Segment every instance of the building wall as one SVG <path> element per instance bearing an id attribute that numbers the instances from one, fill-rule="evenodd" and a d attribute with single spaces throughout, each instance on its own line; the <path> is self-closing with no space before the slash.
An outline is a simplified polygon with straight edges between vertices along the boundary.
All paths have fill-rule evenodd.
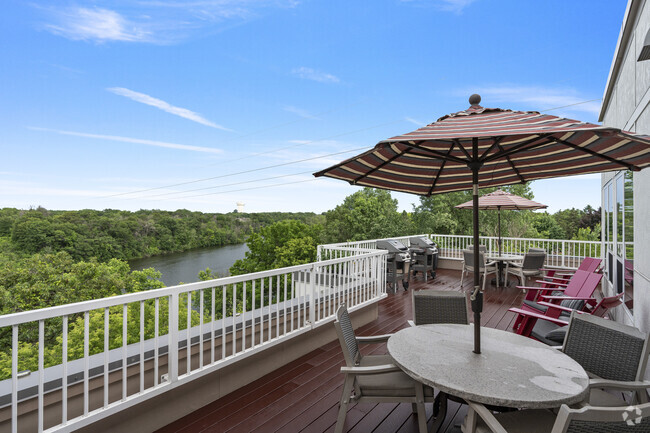
<path id="1" fill-rule="evenodd" d="M 650 28 L 650 5 L 648 1 L 630 0 L 628 4 L 629 13 L 621 31 L 620 44 L 614 60 L 614 65 L 621 58 L 618 73 L 613 67 L 607 87 L 611 90 L 611 96 L 601 115 L 602 124 L 650 136 L 650 60 L 638 62 L 637 59 L 641 50 L 646 34 Z M 645 332 L 650 332 L 650 169 L 635 173 L 633 178 L 634 208 L 634 315 L 622 314 L 619 310 L 616 319 L 625 322 L 632 321 L 634 325 Z M 602 179 L 603 186 L 612 178 L 614 174 L 603 174 Z M 629 39 L 624 38 L 626 27 L 630 28 Z M 611 293 L 613 289 L 605 282 L 605 290 Z"/>

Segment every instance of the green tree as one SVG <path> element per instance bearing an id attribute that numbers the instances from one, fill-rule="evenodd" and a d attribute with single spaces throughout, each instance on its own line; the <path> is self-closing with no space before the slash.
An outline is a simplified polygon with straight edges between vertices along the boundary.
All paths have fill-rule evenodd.
<path id="1" fill-rule="evenodd" d="M 389 191 L 369 188 L 365 188 L 345 198 L 343 203 L 325 214 L 325 239 L 327 243 L 383 238 L 407 234 L 413 230 L 409 222 L 405 227 L 403 218 L 397 211 L 397 200 L 392 198 Z"/>

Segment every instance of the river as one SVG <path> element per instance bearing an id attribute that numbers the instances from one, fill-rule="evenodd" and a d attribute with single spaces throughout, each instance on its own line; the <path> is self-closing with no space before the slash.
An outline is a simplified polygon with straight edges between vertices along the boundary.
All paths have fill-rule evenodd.
<path id="1" fill-rule="evenodd" d="M 214 272 L 224 276 L 228 274 L 229 269 L 236 260 L 244 258 L 245 253 L 249 250 L 245 243 L 214 248 L 197 249 L 179 253 L 175 253 L 128 261 L 132 270 L 140 270 L 152 267 L 161 272 L 161 280 L 168 286 L 176 285 L 180 282 L 187 283 L 199 281 L 198 273 L 208 267 Z"/>

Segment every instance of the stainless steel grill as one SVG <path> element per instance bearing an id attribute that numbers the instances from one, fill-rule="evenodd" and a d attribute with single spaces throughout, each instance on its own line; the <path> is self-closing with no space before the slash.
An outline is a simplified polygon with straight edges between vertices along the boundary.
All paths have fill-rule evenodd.
<path id="1" fill-rule="evenodd" d="M 398 290 L 398 276 L 401 276 L 402 285 L 405 291 L 408 289 L 410 278 L 410 274 L 411 256 L 408 248 L 400 242 L 394 239 L 378 240 L 376 247 L 388 251 L 387 264 L 387 283 L 392 285 L 394 291 Z"/>
<path id="2" fill-rule="evenodd" d="M 418 272 L 422 272 L 426 283 L 429 274 L 433 280 L 436 275 L 436 271 L 438 263 L 438 249 L 436 243 L 425 237 L 411 237 L 409 240 L 410 246 L 409 250 L 412 259 L 411 268 L 415 276 Z"/>

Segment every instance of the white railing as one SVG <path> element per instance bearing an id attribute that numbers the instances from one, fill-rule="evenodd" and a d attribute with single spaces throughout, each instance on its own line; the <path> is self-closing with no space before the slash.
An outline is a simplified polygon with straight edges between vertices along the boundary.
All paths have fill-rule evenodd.
<path id="1" fill-rule="evenodd" d="M 524 255 L 530 248 L 542 248 L 546 250 L 547 256 L 545 265 L 550 267 L 577 268 L 584 257 L 592 257 L 601 258 L 601 242 L 595 241 L 519 238 L 503 237 L 502 242 L 502 253 Z M 427 236 L 438 245 L 441 258 L 462 259 L 462 250 L 473 243 L 473 236 L 447 235 L 432 234 Z M 480 244 L 485 245 L 490 252 L 498 252 L 498 238 L 480 236 Z"/>
<path id="2" fill-rule="evenodd" d="M 545 248 L 547 255 L 546 266 L 566 268 L 577 268 L 581 260 L 587 257 L 601 258 L 601 241 L 591 241 L 544 239 L 516 238 L 504 237 L 502 241 L 502 252 L 506 254 L 516 254 L 523 255 L 530 248 Z M 419 236 L 427 237 L 436 243 L 439 249 L 439 259 L 455 259 L 462 260 L 462 251 L 474 242 L 472 236 L 454 235 L 424 234 L 391 238 L 398 240 L 408 247 L 410 246 L 409 238 Z M 319 257 L 337 257 L 358 254 L 369 251 L 375 248 L 378 239 L 322 245 L 318 247 Z M 486 246 L 489 252 L 498 252 L 498 237 L 480 236 L 480 243 Z"/>
<path id="3" fill-rule="evenodd" d="M 11 349 L 11 377 L 0 383 L 0 411 L 11 412 L 11 421 L 0 425 L 11 426 L 11 431 L 71 431 L 142 402 L 176 387 L 332 321 L 337 307 L 344 302 L 351 311 L 385 297 L 385 251 L 372 251 L 320 262 L 136 293 L 8 315 L 0 316 L 0 331 L 4 330 Z M 32 425 L 19 425 L 19 412 L 25 412 L 24 405 L 37 408 L 37 416 Z M 59 406 L 43 403 L 46 399 L 59 398 Z M 72 396 L 78 393 L 83 397 L 73 407 Z"/>

